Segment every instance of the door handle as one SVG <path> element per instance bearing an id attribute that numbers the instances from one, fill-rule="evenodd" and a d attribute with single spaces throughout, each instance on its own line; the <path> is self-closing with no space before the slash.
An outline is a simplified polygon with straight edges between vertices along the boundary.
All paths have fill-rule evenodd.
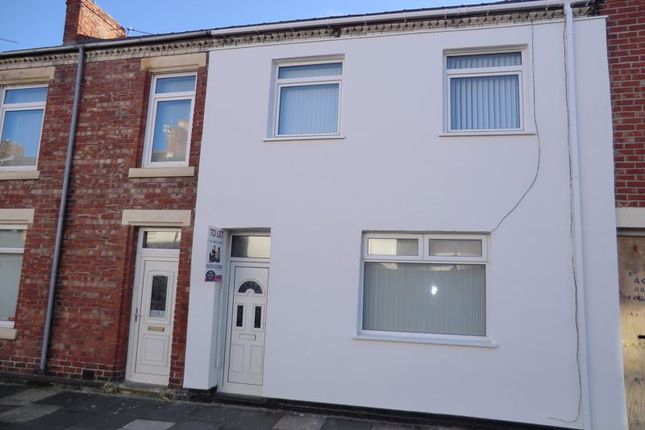
<path id="1" fill-rule="evenodd" d="M 138 308 L 136 308 L 135 311 L 134 318 L 134 320 L 136 323 L 141 315 Z"/>
<path id="2" fill-rule="evenodd" d="M 641 340 L 645 340 L 645 335 L 638 335 L 638 339 Z"/>

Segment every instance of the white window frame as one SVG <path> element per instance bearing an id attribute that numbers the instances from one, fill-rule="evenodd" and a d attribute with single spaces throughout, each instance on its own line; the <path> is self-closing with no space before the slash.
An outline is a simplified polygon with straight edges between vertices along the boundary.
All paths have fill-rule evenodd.
<path id="1" fill-rule="evenodd" d="M 39 156 L 42 140 L 42 136 L 47 98 L 46 96 L 45 101 L 21 103 L 15 103 L 5 104 L 6 92 L 10 90 L 15 90 L 35 88 L 48 88 L 48 86 L 43 84 L 36 84 L 32 85 L 12 85 L 0 86 L 1 91 L 0 98 L 0 140 L 3 133 L 5 116 L 6 112 L 28 110 L 42 109 L 43 113 L 40 126 L 40 133 L 38 139 L 38 147 L 36 152 L 35 163 L 30 166 L 4 166 L 0 165 L 0 171 L 33 171 L 37 170 Z"/>
<path id="2" fill-rule="evenodd" d="M 319 137 L 337 137 L 341 136 L 341 128 L 342 86 L 342 79 L 344 71 L 344 58 L 340 57 L 332 57 L 328 58 L 306 61 L 280 61 L 274 63 L 275 90 L 275 98 L 273 110 L 273 119 L 272 134 L 271 138 L 280 139 L 291 139 Z M 322 84 L 338 84 L 338 106 L 337 131 L 333 133 L 290 134 L 278 134 L 279 128 L 280 111 L 281 89 L 285 87 L 298 87 L 319 85 Z M 304 78 L 279 78 L 279 71 L 280 67 L 301 66 L 328 64 L 341 63 L 342 70 L 340 75 L 328 76 L 320 76 Z"/>
<path id="3" fill-rule="evenodd" d="M 150 88 L 150 92 L 148 108 L 148 113 L 144 143 L 142 166 L 147 168 L 164 167 L 185 167 L 189 165 L 191 141 L 192 137 L 193 120 L 197 85 L 197 72 L 190 72 L 188 73 L 158 74 L 153 75 Z M 155 162 L 151 161 L 154 136 L 154 129 L 158 103 L 162 101 L 171 101 L 174 100 L 191 100 L 186 149 L 186 157 L 184 161 L 159 162 Z M 192 75 L 195 79 L 195 88 L 191 91 L 156 94 L 157 80 L 165 78 L 184 77 Z"/>
<path id="4" fill-rule="evenodd" d="M 394 233 L 364 232 L 363 237 L 359 300 L 359 308 L 356 334 L 354 338 L 358 340 L 370 340 L 438 344 L 464 346 L 497 347 L 489 338 L 489 287 L 488 235 L 482 234 L 451 234 L 429 233 Z M 384 262 L 387 261 L 398 263 L 436 264 L 485 265 L 485 336 L 477 336 L 430 333 L 402 332 L 371 330 L 363 329 L 364 283 L 365 263 L 372 262 Z M 478 257 L 438 257 L 429 255 L 429 239 L 482 240 L 482 255 Z M 384 256 L 368 254 L 368 239 L 374 238 L 395 238 L 408 239 L 415 238 L 419 240 L 419 252 L 417 256 Z"/>
<path id="5" fill-rule="evenodd" d="M 504 48 L 494 48 L 467 50 L 449 50 L 444 52 L 444 129 L 446 134 L 453 135 L 506 134 L 514 134 L 532 131 L 526 128 L 528 123 L 526 114 L 528 110 L 527 103 L 530 92 L 526 86 L 527 64 L 527 47 L 506 47 Z M 451 79 L 458 78 L 495 76 L 507 76 L 509 75 L 518 76 L 519 128 L 485 129 L 451 129 Z M 498 54 L 518 52 L 521 56 L 521 65 L 512 66 L 459 69 L 448 69 L 447 64 L 449 57 L 475 55 Z"/>
<path id="6" fill-rule="evenodd" d="M 19 254 L 24 255 L 24 245 L 23 248 L 16 248 L 0 247 L 0 254 Z M 0 230 L 19 230 L 26 231 L 29 226 L 18 224 L 19 225 L 0 224 Z M 0 320 L 0 328 L 14 328 L 16 322 L 8 320 Z M 22 266 L 20 270 L 22 276 Z M 20 290 L 20 284 L 19 287 Z"/>

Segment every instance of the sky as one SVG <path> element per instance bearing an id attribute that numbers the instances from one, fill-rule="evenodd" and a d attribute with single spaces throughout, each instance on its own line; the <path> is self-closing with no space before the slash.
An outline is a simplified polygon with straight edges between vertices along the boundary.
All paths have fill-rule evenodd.
<path id="1" fill-rule="evenodd" d="M 134 30 L 155 34 L 270 22 L 285 20 L 410 9 L 471 4 L 477 4 L 491 0 L 268 0 L 240 0 L 236 1 L 212 0 L 95 0 L 98 5 L 125 27 L 134 29 L 128 35 L 133 36 L 143 35 Z M 65 0 L 0 0 L 0 51 L 5 51 L 58 45 L 62 44 L 65 9 Z"/>

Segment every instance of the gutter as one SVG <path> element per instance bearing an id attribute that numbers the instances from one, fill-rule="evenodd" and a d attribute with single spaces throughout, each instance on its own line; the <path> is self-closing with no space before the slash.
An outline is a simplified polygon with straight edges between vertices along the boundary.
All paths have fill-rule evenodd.
<path id="1" fill-rule="evenodd" d="M 114 40 L 89 42 L 78 45 L 66 45 L 60 46 L 0 52 L 0 59 L 30 55 L 45 54 L 52 54 L 72 52 L 78 51 L 81 47 L 85 50 L 99 49 L 137 45 L 152 43 L 187 40 L 198 38 L 210 37 L 210 30 L 202 30 L 191 32 L 168 34 L 153 36 L 146 36 Z"/>
<path id="2" fill-rule="evenodd" d="M 363 16 L 352 16 L 333 18 L 328 18 L 269 24 L 264 24 L 241 27 L 237 27 L 209 30 L 212 36 L 224 36 L 281 30 L 291 30 L 324 26 L 332 26 L 354 24 L 364 24 L 388 21 L 402 21 L 434 17 L 449 17 L 463 15 L 483 14 L 544 8 L 561 8 L 565 1 L 569 4 L 590 4 L 596 0 L 535 0 L 537 1 L 508 2 L 474 6 L 467 6 L 452 8 L 443 8 L 427 10 L 420 10 L 375 14 Z"/>
<path id="3" fill-rule="evenodd" d="M 115 40 L 89 42 L 83 44 L 86 50 L 130 46 L 150 43 L 165 42 L 204 38 L 242 35 L 252 33 L 275 31 L 285 31 L 298 29 L 393 21 L 402 21 L 434 17 L 444 17 L 461 16 L 538 9 L 561 8 L 565 2 L 571 5 L 590 5 L 598 0 L 532 0 L 530 1 L 516 1 L 468 6 L 431 9 L 421 9 L 397 12 L 390 12 L 327 18 L 320 18 L 253 25 L 228 27 L 224 28 L 151 36 L 144 36 Z M 61 46 L 0 52 L 0 60 L 8 58 L 30 55 L 62 53 L 77 51 L 79 45 L 65 45 Z"/>
<path id="4" fill-rule="evenodd" d="M 46 314 L 45 319 L 39 368 L 39 373 L 44 373 L 46 369 L 47 359 L 49 348 L 53 311 L 59 263 L 61 251 L 63 235 L 64 221 L 69 190 L 69 179 L 71 170 L 77 125 L 81 90 L 81 85 L 83 77 L 84 63 L 85 52 L 83 44 L 77 48 L 78 50 L 78 59 L 73 103 L 70 127 L 64 171 L 63 182 L 56 231 L 54 251 L 51 270 Z"/>

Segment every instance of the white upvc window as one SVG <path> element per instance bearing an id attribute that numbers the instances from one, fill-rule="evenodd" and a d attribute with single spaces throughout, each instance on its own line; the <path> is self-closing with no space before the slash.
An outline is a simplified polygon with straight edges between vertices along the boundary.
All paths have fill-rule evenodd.
<path id="1" fill-rule="evenodd" d="M 30 85 L 28 86 L 12 86 L 0 87 L 0 170 L 35 170 L 38 159 L 47 93 L 47 86 L 41 85 Z"/>
<path id="2" fill-rule="evenodd" d="M 363 279 L 359 329 L 359 337 L 381 337 L 389 339 L 414 339 L 422 341 L 441 340 L 446 341 L 482 343 L 486 336 L 486 291 L 487 235 L 447 234 L 367 233 L 363 235 Z"/>
<path id="3" fill-rule="evenodd" d="M 508 51 L 486 52 L 463 52 L 447 54 L 445 58 L 446 90 L 446 131 L 462 133 L 466 132 L 516 132 L 523 131 L 525 126 L 524 111 L 523 69 L 525 61 L 523 51 L 517 49 Z"/>
<path id="4" fill-rule="evenodd" d="M 276 80 L 273 134 L 274 138 L 291 137 L 336 136 L 340 135 L 340 117 L 341 87 L 343 64 L 339 59 L 301 63 L 280 63 L 276 65 Z"/>
<path id="5" fill-rule="evenodd" d="M 24 226 L 0 225 L 0 327 L 6 327 L 13 328 L 14 322 L 21 273 L 26 230 Z"/>
<path id="6" fill-rule="evenodd" d="M 143 160 L 142 167 L 165 167 L 188 166 L 189 152 L 194 106 L 196 82 L 196 73 L 183 73 L 181 74 L 157 75 L 153 76 L 151 85 Z"/>

